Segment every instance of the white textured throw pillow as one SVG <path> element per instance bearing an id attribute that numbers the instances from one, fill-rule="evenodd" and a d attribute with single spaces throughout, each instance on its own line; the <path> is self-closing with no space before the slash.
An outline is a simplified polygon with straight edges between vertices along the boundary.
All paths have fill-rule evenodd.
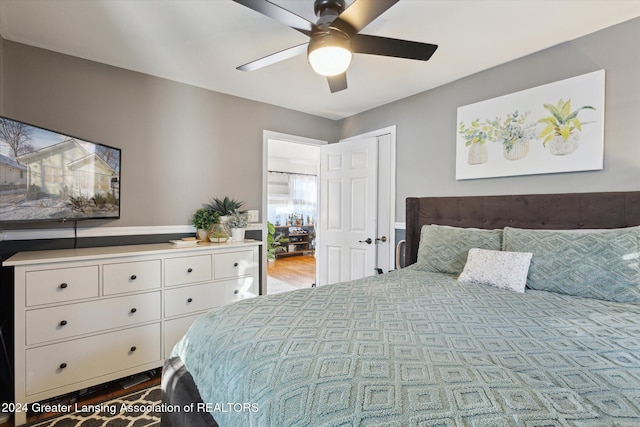
<path id="1" fill-rule="evenodd" d="M 460 281 L 482 284 L 523 293 L 526 285 L 527 276 L 532 256 L 532 253 L 524 252 L 517 252 L 499 251 L 474 248 L 469 250 L 467 261 L 461 274 L 458 279 Z"/>

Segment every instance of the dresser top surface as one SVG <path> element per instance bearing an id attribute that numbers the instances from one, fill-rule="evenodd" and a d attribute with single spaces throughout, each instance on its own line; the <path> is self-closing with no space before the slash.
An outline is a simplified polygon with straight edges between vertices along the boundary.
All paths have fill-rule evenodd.
<path id="1" fill-rule="evenodd" d="M 19 252 L 4 261 L 2 266 L 15 266 L 39 264 L 59 262 L 88 260 L 102 258 L 113 258 L 127 256 L 161 255 L 194 254 L 204 251 L 232 249 L 246 247 L 252 247 L 260 245 L 262 241 L 252 240 L 245 240 L 241 242 L 212 243 L 201 242 L 193 246 L 180 247 L 167 243 L 115 246 L 82 248 Z"/>

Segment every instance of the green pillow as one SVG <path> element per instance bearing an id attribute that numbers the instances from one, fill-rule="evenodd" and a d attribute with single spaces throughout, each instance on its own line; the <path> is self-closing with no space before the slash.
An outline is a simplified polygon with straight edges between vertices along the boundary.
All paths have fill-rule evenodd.
<path id="1" fill-rule="evenodd" d="M 460 275 L 466 263 L 469 249 L 476 248 L 495 250 L 501 250 L 502 229 L 490 230 L 471 228 L 464 228 L 436 225 L 426 225 L 422 227 L 417 259 L 415 268 L 426 271 Z"/>
<path id="2" fill-rule="evenodd" d="M 603 300 L 640 305 L 640 249 L 639 245 L 640 227 L 605 230 L 530 230 L 505 227 L 503 235 L 503 250 L 512 251 L 525 251 L 533 253 L 527 280 L 527 287 L 534 289 Z"/>

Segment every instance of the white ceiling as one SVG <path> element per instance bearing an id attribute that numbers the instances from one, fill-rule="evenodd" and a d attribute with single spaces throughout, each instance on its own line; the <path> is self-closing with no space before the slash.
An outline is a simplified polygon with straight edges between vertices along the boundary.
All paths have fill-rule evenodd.
<path id="1" fill-rule="evenodd" d="M 402 0 L 365 28 L 362 33 L 438 44 L 439 48 L 429 62 L 356 54 L 347 73 L 349 89 L 334 94 L 330 93 L 325 79 L 312 71 L 304 55 L 249 73 L 235 70 L 237 66 L 289 47 L 306 42 L 307 37 L 283 25 L 229 0 L 0 0 L 0 34 L 5 39 L 43 48 L 204 88 L 334 119 L 346 117 L 447 83 L 475 73 L 639 16 L 640 0 Z M 313 0 L 273 0 L 274 2 L 314 22 Z"/>

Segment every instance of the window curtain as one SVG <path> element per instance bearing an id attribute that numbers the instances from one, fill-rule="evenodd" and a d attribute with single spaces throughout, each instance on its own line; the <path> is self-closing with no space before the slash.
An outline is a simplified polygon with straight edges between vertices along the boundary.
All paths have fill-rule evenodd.
<path id="1" fill-rule="evenodd" d="M 292 214 L 299 218 L 302 217 L 304 224 L 315 221 L 317 217 L 317 177 L 313 175 L 296 174 L 279 172 L 268 172 L 268 220 L 274 224 L 286 225 L 286 223 Z"/>

